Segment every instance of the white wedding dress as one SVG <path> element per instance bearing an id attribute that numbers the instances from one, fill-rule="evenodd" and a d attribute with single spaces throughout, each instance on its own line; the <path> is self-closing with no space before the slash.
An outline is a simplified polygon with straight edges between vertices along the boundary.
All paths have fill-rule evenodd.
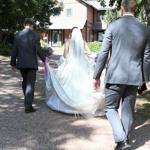
<path id="1" fill-rule="evenodd" d="M 103 74 L 101 78 L 101 85 L 99 90 L 95 91 L 93 87 L 92 80 L 93 82 L 93 75 L 95 63 L 93 60 L 89 59 L 85 53 L 84 44 L 83 38 L 80 30 L 76 28 L 76 29 L 73 30 L 70 42 L 70 46 L 68 54 L 66 58 L 62 64 L 56 69 L 52 68 L 48 63 L 48 62 L 44 65 L 46 65 L 46 80 L 47 104 L 51 109 L 62 112 L 72 114 L 80 114 L 87 117 L 91 116 L 100 115 L 104 115 L 103 111 L 104 95 L 104 78 L 105 74 L 103 71 Z"/>

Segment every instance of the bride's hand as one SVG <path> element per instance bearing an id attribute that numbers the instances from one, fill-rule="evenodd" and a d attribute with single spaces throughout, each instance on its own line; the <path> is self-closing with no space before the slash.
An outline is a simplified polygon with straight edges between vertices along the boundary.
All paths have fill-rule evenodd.
<path id="1" fill-rule="evenodd" d="M 86 56 L 87 54 L 88 56 L 92 54 L 92 52 L 90 51 L 86 51 L 84 52 Z"/>
<path id="2" fill-rule="evenodd" d="M 100 86 L 100 80 L 97 80 L 93 79 L 93 85 L 96 91 Z"/>

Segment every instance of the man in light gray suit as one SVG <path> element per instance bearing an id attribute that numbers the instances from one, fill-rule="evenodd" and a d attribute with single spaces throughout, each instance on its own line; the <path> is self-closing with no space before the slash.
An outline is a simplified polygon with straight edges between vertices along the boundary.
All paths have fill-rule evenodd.
<path id="1" fill-rule="evenodd" d="M 107 66 L 106 76 L 105 80 L 106 84 L 105 93 L 105 109 L 106 115 L 112 127 L 113 131 L 114 138 L 117 145 L 116 144 L 115 150 L 120 150 L 129 148 L 132 145 L 129 145 L 129 136 L 131 128 L 133 121 L 133 115 L 137 91 L 137 87 L 142 85 L 145 82 L 149 81 L 150 59 L 150 50 L 149 29 L 144 25 L 135 19 L 134 14 L 137 8 L 137 3 L 133 0 L 123 0 L 121 4 L 122 11 L 123 16 L 114 21 L 110 23 L 106 31 L 101 50 L 98 59 L 94 75 L 93 83 L 96 89 L 100 86 L 100 77 L 106 61 L 109 54 L 110 54 L 110 59 Z M 118 111 L 120 100 L 121 102 L 121 117 L 119 116 Z"/>

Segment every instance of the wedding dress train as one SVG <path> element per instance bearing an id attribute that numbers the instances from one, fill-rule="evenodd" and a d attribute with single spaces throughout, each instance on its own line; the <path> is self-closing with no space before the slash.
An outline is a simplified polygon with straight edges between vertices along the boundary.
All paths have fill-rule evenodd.
<path id="1" fill-rule="evenodd" d="M 46 80 L 45 78 L 46 83 L 47 101 L 47 105 L 52 109 L 58 111 L 67 113 L 72 114 L 80 114 L 84 116 L 93 116 L 97 113 L 99 115 L 104 115 L 103 111 L 104 95 L 104 80 L 105 72 L 103 72 L 103 74 L 101 78 L 101 85 L 99 90 L 95 90 L 93 87 L 93 75 L 95 64 L 93 60 L 88 58 L 84 51 L 84 42 L 81 33 L 79 29 L 74 29 L 72 33 L 72 34 L 69 51 L 68 56 L 65 58 L 63 63 L 56 69 L 52 68 L 47 61 L 45 64 L 46 70 Z"/>

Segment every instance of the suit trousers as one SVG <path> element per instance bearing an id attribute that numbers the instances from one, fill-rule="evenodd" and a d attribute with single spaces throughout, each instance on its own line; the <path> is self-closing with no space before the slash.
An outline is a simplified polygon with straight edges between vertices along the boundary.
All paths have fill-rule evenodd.
<path id="1" fill-rule="evenodd" d="M 133 121 L 134 108 L 136 99 L 137 87 L 137 86 L 128 85 L 110 84 L 106 84 L 105 93 L 105 109 L 106 115 L 111 126 L 113 131 L 113 135 L 115 140 L 115 142 L 126 141 L 128 138 L 132 127 Z M 119 115 L 118 109 L 120 109 L 121 113 L 121 115 Z"/>
<path id="2" fill-rule="evenodd" d="M 36 71 L 38 70 L 34 69 L 20 69 L 21 74 L 23 79 L 22 83 L 22 87 L 24 95 L 24 103 L 25 107 L 31 107 L 34 99 L 34 92 L 36 77 Z"/>

